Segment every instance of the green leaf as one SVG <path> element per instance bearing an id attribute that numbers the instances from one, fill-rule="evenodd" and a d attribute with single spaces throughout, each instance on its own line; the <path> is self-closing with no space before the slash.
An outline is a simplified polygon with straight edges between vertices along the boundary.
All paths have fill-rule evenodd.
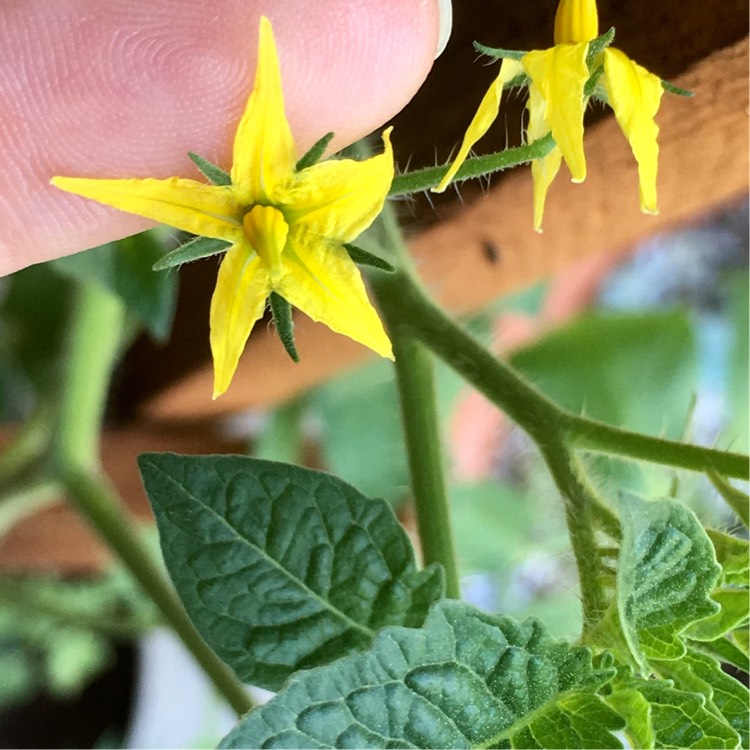
<path id="1" fill-rule="evenodd" d="M 649 672 L 648 659 L 678 659 L 685 654 L 685 645 L 680 634 L 693 623 L 714 614 L 719 607 L 708 597 L 721 573 L 710 540 L 694 513 L 681 503 L 666 499 L 651 502 L 627 495 L 621 498 L 620 504 L 623 536 L 621 545 L 617 575 L 617 606 L 622 629 L 633 656 L 645 675 Z"/>
<path id="2" fill-rule="evenodd" d="M 699 748 L 714 750 L 721 748 L 737 748 L 739 744 L 739 735 L 722 717 L 718 717 L 707 708 L 705 696 L 694 693 L 678 690 L 672 687 L 670 682 L 654 680 L 635 680 L 627 688 L 636 687 L 650 705 L 650 720 L 656 748 L 672 748 L 676 749 Z"/>
<path id="3" fill-rule="evenodd" d="M 322 137 L 312 145 L 310 149 L 299 159 L 295 166 L 297 172 L 301 171 L 317 163 L 321 158 L 325 152 L 334 136 L 334 132 L 329 132 Z"/>
<path id="4" fill-rule="evenodd" d="M 714 487 L 724 499 L 727 503 L 737 514 L 746 528 L 750 527 L 750 499 L 747 494 L 734 486 L 728 479 L 713 471 L 708 471 L 708 477 Z"/>
<path id="5" fill-rule="evenodd" d="M 725 663 L 730 664 L 745 672 L 750 672 L 750 661 L 747 648 L 746 631 L 741 630 L 709 642 L 694 641 L 690 643 L 691 648 L 714 657 Z"/>
<path id="6" fill-rule="evenodd" d="M 730 586 L 742 586 L 746 588 L 750 585 L 750 545 L 747 540 L 743 539 L 711 529 L 707 529 L 707 533 L 713 544 L 717 560 L 722 567 L 720 582 Z"/>
<path id="7" fill-rule="evenodd" d="M 443 595 L 443 570 L 434 565 L 418 572 L 409 540 L 390 508 L 383 500 L 370 500 L 339 479 L 314 470 L 238 456 L 179 456 L 171 454 L 144 454 L 138 461 L 156 517 L 165 562 L 183 603 L 202 636 L 244 681 L 276 690 L 293 671 L 328 662 L 369 645 L 377 629 L 394 624 L 421 626 L 430 604 Z"/>
<path id="8" fill-rule="evenodd" d="M 718 661 L 708 656 L 690 651 L 682 659 L 656 664 L 663 676 L 673 680 L 677 688 L 705 696 L 707 708 L 727 722 L 740 735 L 743 747 L 747 747 L 750 739 L 748 725 L 748 707 L 750 703 L 750 691 L 736 679 L 723 672 Z"/>
<path id="9" fill-rule="evenodd" d="M 651 707 L 648 701 L 638 689 L 631 687 L 617 690 L 606 698 L 607 703 L 621 716 L 626 720 L 626 726 L 624 731 L 630 742 L 630 747 L 637 748 L 653 748 L 655 744 L 655 738 L 651 718 Z"/>
<path id="10" fill-rule="evenodd" d="M 287 300 L 275 292 L 271 292 L 269 299 L 274 323 L 280 339 L 287 353 L 294 362 L 299 362 L 299 356 L 295 345 L 294 334 L 294 325 L 291 305 Z"/>
<path id="11" fill-rule="evenodd" d="M 231 185 L 231 179 L 230 175 L 219 167 L 199 155 L 192 152 L 188 152 L 189 157 L 204 176 L 208 178 L 214 185 L 223 186 L 227 186 Z"/>
<path id="12" fill-rule="evenodd" d="M 63 276 L 81 282 L 94 284 L 120 297 L 134 317 L 139 320 L 156 339 L 165 340 L 170 333 L 176 302 L 177 280 L 174 275 L 153 274 L 152 267 L 164 254 L 164 248 L 154 231 L 142 233 L 71 256 L 58 259 L 51 263 L 51 267 Z"/>
<path id="13" fill-rule="evenodd" d="M 395 272 L 395 268 L 390 263 L 378 256 L 350 243 L 345 243 L 344 247 L 352 260 L 356 264 L 374 267 L 389 273 Z"/>
<path id="14" fill-rule="evenodd" d="M 321 450 L 326 468 L 370 496 L 382 497 L 393 503 L 402 499 L 407 491 L 409 479 L 408 467 L 398 404 L 398 393 L 391 364 L 384 361 L 378 361 L 337 378 L 317 389 L 312 398 L 314 408 L 324 428 L 321 437 Z"/>
<path id="15" fill-rule="evenodd" d="M 695 640 L 704 641 L 711 641 L 727 633 L 744 625 L 750 616 L 749 608 L 748 589 L 740 589 L 718 588 L 711 591 L 711 598 L 720 605 L 720 610 L 710 617 L 694 624 L 686 631 L 686 635 Z"/>
<path id="16" fill-rule="evenodd" d="M 193 261 L 222 253 L 231 247 L 231 243 L 223 240 L 205 237 L 196 237 L 165 255 L 153 265 L 152 271 L 161 271 Z"/>
<path id="17" fill-rule="evenodd" d="M 502 747 L 622 748 L 612 732 L 623 728 L 622 719 L 594 693 L 614 672 L 594 669 L 589 650 L 551 639 L 539 622 L 531 619 L 519 624 L 509 618 L 487 615 L 463 603 L 444 601 L 434 606 L 421 629 L 389 628 L 379 633 L 369 651 L 347 657 L 333 664 L 293 676 L 277 697 L 249 714 L 223 741 L 220 747 L 285 747 L 289 748 L 376 747 L 457 748 Z"/>
<path id="18" fill-rule="evenodd" d="M 12 363 L 14 369 L 31 383 L 37 392 L 43 392 L 58 383 L 60 362 L 63 351 L 64 333 L 66 328 L 73 296 L 73 286 L 70 281 L 53 272 L 50 264 L 40 264 L 20 271 L 10 277 L 7 290 L 0 302 L 0 331 L 3 341 L 2 361 L 6 366 Z"/>

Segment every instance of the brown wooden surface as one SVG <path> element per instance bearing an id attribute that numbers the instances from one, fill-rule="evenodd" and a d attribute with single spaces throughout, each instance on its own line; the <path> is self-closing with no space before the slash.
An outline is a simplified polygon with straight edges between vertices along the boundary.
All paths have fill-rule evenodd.
<path id="1" fill-rule="evenodd" d="M 454 212 L 453 217 L 414 235 L 409 246 L 424 279 L 441 302 L 457 313 L 474 311 L 506 292 L 531 284 L 583 257 L 599 253 L 620 251 L 647 237 L 695 219 L 747 194 L 748 188 L 747 120 L 748 116 L 748 38 L 711 56 L 675 81 L 696 93 L 693 99 L 665 95 L 659 116 L 660 133 L 659 216 L 645 216 L 638 211 L 637 169 L 627 143 L 612 116 L 596 124 L 589 131 L 585 140 L 589 171 L 586 182 L 578 186 L 567 181 L 564 168 L 549 192 L 543 235 L 532 231 L 532 186 L 528 168 L 520 168 L 474 202 Z M 298 326 L 301 364 L 292 365 L 272 330 L 261 325 L 253 334 L 229 392 L 216 401 L 210 402 L 212 372 L 209 360 L 144 403 L 143 412 L 155 420 L 208 418 L 280 402 L 369 356 L 362 347 L 300 316 Z M 488 242 L 499 251 L 498 263 L 489 262 L 484 248 Z"/>

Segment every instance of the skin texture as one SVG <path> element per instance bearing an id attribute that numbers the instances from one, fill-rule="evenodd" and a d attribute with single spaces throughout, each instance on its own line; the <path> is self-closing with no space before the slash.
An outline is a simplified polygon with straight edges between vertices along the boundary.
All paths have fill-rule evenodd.
<path id="1" fill-rule="evenodd" d="M 431 67 L 438 41 L 437 0 L 316 0 L 315 4 L 292 0 L 118 0 L 5 0 L 0 6 L 0 252 L 0 276 L 48 259 L 74 253 L 148 228 L 153 223 L 62 192 L 49 185 L 52 175 L 109 178 L 199 176 L 186 154 L 190 150 L 228 168 L 234 131 L 252 86 L 260 14 L 271 18 L 278 46 L 288 116 L 300 153 L 328 131 L 335 131 L 334 151 L 374 130 L 402 108 L 418 89 Z"/>

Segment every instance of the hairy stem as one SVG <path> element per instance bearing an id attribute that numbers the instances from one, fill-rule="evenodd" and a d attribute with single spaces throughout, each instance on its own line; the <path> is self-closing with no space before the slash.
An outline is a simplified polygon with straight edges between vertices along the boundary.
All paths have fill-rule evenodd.
<path id="1" fill-rule="evenodd" d="M 453 182 L 484 176 L 541 158 L 548 154 L 555 144 L 551 134 L 532 143 L 490 154 L 467 159 L 458 171 Z M 393 197 L 406 195 L 427 190 L 437 186 L 448 171 L 450 164 L 422 169 L 398 175 L 394 179 L 388 194 Z"/>
<path id="2" fill-rule="evenodd" d="M 460 599 L 460 589 L 443 467 L 439 424 L 435 401 L 434 368 L 431 353 L 416 339 L 398 333 L 393 336 L 396 372 L 410 469 L 411 483 L 424 562 L 428 564 L 435 562 L 442 564 L 445 572 L 447 597 Z"/>

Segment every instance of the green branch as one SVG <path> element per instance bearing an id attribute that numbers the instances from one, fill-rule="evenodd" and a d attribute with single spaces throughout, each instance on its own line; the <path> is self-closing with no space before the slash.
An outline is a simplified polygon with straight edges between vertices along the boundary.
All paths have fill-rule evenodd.
<path id="1" fill-rule="evenodd" d="M 555 144 L 551 133 L 534 142 L 487 155 L 467 159 L 458 171 L 453 182 L 484 176 L 542 158 L 550 152 Z M 394 179 L 388 194 L 392 197 L 407 195 L 428 190 L 437 186 L 449 169 L 450 164 L 422 169 L 398 175 Z"/>
<path id="2" fill-rule="evenodd" d="M 747 480 L 749 478 L 750 458 L 742 454 L 727 452 L 631 432 L 588 418 L 566 413 L 567 428 L 576 447 L 593 451 L 620 455 L 664 465 L 710 474 L 715 473 L 729 477 Z"/>

